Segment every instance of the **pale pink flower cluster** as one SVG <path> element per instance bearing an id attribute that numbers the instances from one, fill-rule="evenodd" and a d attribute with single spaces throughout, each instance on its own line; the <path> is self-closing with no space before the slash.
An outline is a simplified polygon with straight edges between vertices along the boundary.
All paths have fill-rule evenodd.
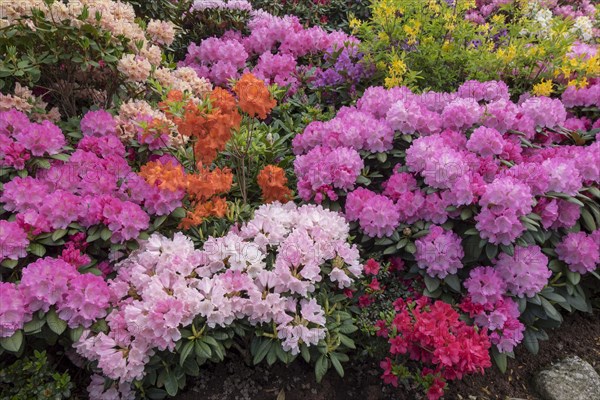
<path id="1" fill-rule="evenodd" d="M 298 355 L 300 344 L 315 345 L 326 336 L 325 314 L 315 295 L 320 285 L 329 284 L 340 289 L 349 287 L 362 272 L 357 247 L 347 244 L 349 228 L 343 217 L 319 206 L 272 203 L 259 207 L 251 221 L 220 238 L 208 238 L 202 250 L 196 250 L 191 240 L 178 232 L 172 240 L 156 233 L 142 243 L 141 248 L 117 266 L 117 277 L 109 283 L 114 309 L 107 318 L 109 332 L 96 334 L 87 330 L 76 345 L 78 354 L 96 362 L 106 377 L 123 382 L 129 382 L 144 377 L 144 366 L 156 350 L 172 350 L 181 336 L 180 329 L 191 324 L 192 320 L 201 317 L 209 328 L 228 326 L 237 320 L 245 320 L 254 325 L 264 325 L 265 329 L 273 327 L 285 350 Z M 327 276 L 321 269 L 328 264 L 331 271 Z"/>
<path id="2" fill-rule="evenodd" d="M 151 40 L 156 44 L 170 46 L 173 42 L 175 37 L 175 33 L 174 24 L 171 22 L 156 20 L 153 19 L 148 22 L 146 29 L 146 34 L 150 36 Z"/>
<path id="3" fill-rule="evenodd" d="M 8 111 L 13 108 L 27 114 L 30 119 L 36 122 L 41 122 L 44 120 L 49 120 L 53 122 L 56 122 L 60 120 L 60 114 L 57 107 L 53 108 L 46 112 L 47 103 L 43 101 L 42 97 L 35 96 L 30 89 L 16 82 L 13 94 L 4 94 L 0 93 L 0 112 L 4 111 Z"/>
<path id="4" fill-rule="evenodd" d="M 145 58 L 141 56 L 137 56 L 133 54 L 126 54 L 119 60 L 117 69 L 126 76 L 128 81 L 141 83 L 146 81 L 150 75 L 152 67 L 151 63 Z"/>

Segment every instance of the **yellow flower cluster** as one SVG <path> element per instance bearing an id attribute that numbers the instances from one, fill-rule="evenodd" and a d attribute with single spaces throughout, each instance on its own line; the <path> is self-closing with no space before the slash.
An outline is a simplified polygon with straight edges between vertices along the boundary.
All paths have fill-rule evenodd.
<path id="1" fill-rule="evenodd" d="M 533 86 L 532 93 L 533 95 L 540 96 L 549 96 L 552 94 L 553 90 L 553 81 L 551 80 L 542 80 L 541 82 Z"/>
<path id="2" fill-rule="evenodd" d="M 386 78 L 384 82 L 386 87 L 389 88 L 401 85 L 405 74 L 407 70 L 407 67 L 403 60 L 396 55 L 394 55 L 388 68 L 388 73 Z"/>

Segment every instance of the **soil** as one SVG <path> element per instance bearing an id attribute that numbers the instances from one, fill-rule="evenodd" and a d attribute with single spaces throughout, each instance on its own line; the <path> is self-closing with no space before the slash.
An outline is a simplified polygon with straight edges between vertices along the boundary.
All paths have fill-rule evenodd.
<path id="1" fill-rule="evenodd" d="M 177 400 L 418 400 L 425 398 L 422 394 L 409 388 L 394 388 L 382 385 L 378 363 L 374 361 L 351 366 L 345 365 L 345 378 L 341 378 L 333 371 L 329 371 L 321 383 L 316 383 L 313 369 L 303 362 L 297 362 L 287 367 L 277 364 L 271 368 L 264 366 L 248 367 L 239 359 L 234 358 L 207 370 L 194 382 L 188 381 L 189 390 L 177 396 Z M 578 355 L 600 371 L 600 314 L 574 314 L 566 317 L 560 329 L 549 332 L 550 340 L 541 343 L 538 355 L 532 355 L 522 346 L 517 350 L 515 360 L 509 359 L 508 370 L 504 375 L 495 367 L 488 370 L 485 375 L 471 376 L 449 385 L 444 400 L 486 400 L 511 398 L 539 400 L 532 385 L 532 379 L 535 373 L 551 363 L 572 355 Z"/>

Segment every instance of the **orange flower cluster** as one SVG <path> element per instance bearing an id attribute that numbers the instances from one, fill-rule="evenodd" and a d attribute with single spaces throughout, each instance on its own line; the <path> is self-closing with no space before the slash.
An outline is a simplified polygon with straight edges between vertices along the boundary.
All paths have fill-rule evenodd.
<path id="1" fill-rule="evenodd" d="M 217 196 L 229 192 L 233 181 L 233 176 L 230 170 L 217 168 L 211 171 L 199 163 L 198 168 L 198 173 L 192 174 L 186 174 L 181 166 L 177 166 L 171 163 L 164 164 L 159 161 L 154 161 L 142 166 L 139 173 L 150 185 L 156 185 L 162 189 L 174 191 L 182 189 L 186 191 L 190 203 L 190 207 L 185 218 L 180 222 L 180 228 L 187 229 L 200 224 L 205 219 L 212 216 L 222 218 L 227 212 L 228 207 L 225 198 Z"/>
<path id="2" fill-rule="evenodd" d="M 266 203 L 277 201 L 284 203 L 291 200 L 291 190 L 286 186 L 287 182 L 287 179 L 285 175 L 285 171 L 280 167 L 272 165 L 268 165 L 260 171 L 257 178 L 258 184 L 262 192 L 263 201 Z"/>
<path id="3" fill-rule="evenodd" d="M 231 130 L 240 128 L 241 116 L 238 111 L 235 99 L 230 93 L 221 88 L 217 88 L 209 93 L 208 98 L 211 106 L 200 105 L 191 100 L 186 100 L 182 92 L 174 90 L 170 91 L 165 101 L 159 103 L 160 109 L 177 125 L 179 133 L 195 139 L 194 153 L 197 160 L 205 164 L 211 164 L 215 159 L 218 152 L 224 150 L 227 142 L 231 139 Z M 179 112 L 176 111 L 179 107 Z"/>
<path id="4" fill-rule="evenodd" d="M 236 83 L 233 89 L 238 96 L 239 106 L 243 111 L 253 118 L 258 115 L 260 119 L 265 119 L 267 116 L 275 106 L 276 102 L 272 97 L 267 87 L 263 81 L 257 78 L 252 73 L 245 73 Z"/>
<path id="5" fill-rule="evenodd" d="M 151 161 L 141 167 L 140 170 L 139 175 L 145 179 L 147 183 L 153 186 L 158 186 L 160 189 L 174 191 L 187 188 L 187 177 L 182 166 L 169 162 L 165 164 L 159 161 Z"/>
<path id="6" fill-rule="evenodd" d="M 227 212 L 228 208 L 225 198 L 216 196 L 218 195 L 229 192 L 233 182 L 233 175 L 229 169 L 219 169 L 217 168 L 212 171 L 199 165 L 199 173 L 188 175 L 187 188 L 188 194 L 193 206 L 193 210 L 188 212 L 186 216 L 180 223 L 180 228 L 187 229 L 201 224 L 203 220 L 211 216 L 220 218 L 224 217 Z"/>

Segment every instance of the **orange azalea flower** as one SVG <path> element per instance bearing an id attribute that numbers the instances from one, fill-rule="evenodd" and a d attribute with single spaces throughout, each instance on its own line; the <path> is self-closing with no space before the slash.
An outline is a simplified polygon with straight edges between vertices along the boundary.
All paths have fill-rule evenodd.
<path id="1" fill-rule="evenodd" d="M 164 164 L 159 161 L 151 161 L 140 168 L 139 175 L 145 179 L 148 184 L 152 185 L 156 185 L 161 189 L 173 191 L 187 188 L 187 181 L 185 173 L 182 167 L 171 162 Z"/>
<path id="2" fill-rule="evenodd" d="M 287 182 L 287 179 L 285 175 L 285 171 L 280 167 L 272 165 L 268 165 L 260 171 L 257 178 L 258 184 L 262 192 L 263 201 L 266 203 L 277 201 L 284 203 L 291 199 L 291 190 L 286 186 Z"/>
<path id="3" fill-rule="evenodd" d="M 228 192 L 231 188 L 233 180 L 233 175 L 229 169 L 217 169 L 210 171 L 200 165 L 199 168 L 199 173 L 187 176 L 187 191 L 193 201 L 203 202 L 218 194 Z"/>
<path id="4" fill-rule="evenodd" d="M 212 216 L 220 218 L 224 217 L 227 213 L 228 207 L 225 198 L 218 197 L 209 201 L 197 203 L 193 211 L 189 211 L 184 219 L 180 223 L 179 228 L 186 230 L 198 225 L 202 223 L 204 219 Z"/>
<path id="5" fill-rule="evenodd" d="M 252 73 L 246 73 L 238 80 L 233 88 L 239 99 L 239 107 L 251 117 L 253 118 L 258 115 L 262 119 L 266 118 L 276 104 L 276 102 L 271 96 L 266 85 L 263 81 L 258 79 Z"/>

